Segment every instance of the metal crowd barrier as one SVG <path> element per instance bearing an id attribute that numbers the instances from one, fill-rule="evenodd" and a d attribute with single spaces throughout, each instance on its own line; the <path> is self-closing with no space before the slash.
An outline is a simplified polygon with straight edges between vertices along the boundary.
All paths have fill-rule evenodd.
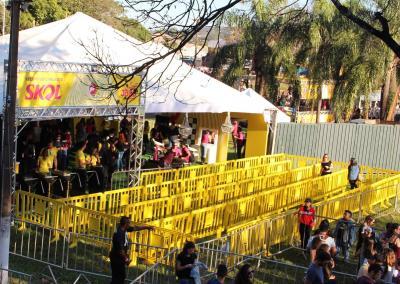
<path id="1" fill-rule="evenodd" d="M 75 233 L 62 230 L 58 230 L 29 222 L 16 219 L 13 223 L 11 237 L 10 254 L 39 262 L 50 266 L 91 275 L 106 277 L 110 277 L 111 273 L 109 255 L 113 239 Z M 129 256 L 132 261 L 129 266 L 128 273 L 128 278 L 133 279 L 169 254 L 173 249 L 151 245 L 150 238 L 148 243 L 138 243 L 141 239 L 136 237 L 135 233 L 129 233 Z M 10 283 L 31 283 L 22 281 L 28 276 L 31 281 L 32 276 L 27 274 L 15 272 L 17 276 L 25 276 L 20 280 L 23 282 L 17 282 L 19 278 L 13 277 L 13 273 L 9 274 Z"/>
<path id="2" fill-rule="evenodd" d="M 369 182 L 375 182 L 381 179 L 393 176 L 394 175 L 398 175 L 400 172 L 392 170 L 380 168 L 375 168 L 367 166 L 360 165 L 360 170 L 362 175 L 366 175 L 372 178 Z M 294 167 L 298 167 L 316 164 L 320 164 L 321 160 L 320 158 L 300 156 L 294 155 L 285 154 L 285 159 L 292 161 Z M 347 169 L 350 163 L 335 161 L 333 161 L 333 170 Z"/>
<path id="3" fill-rule="evenodd" d="M 341 171 L 331 175 L 325 176 L 291 185 L 264 191 L 227 202 L 214 205 L 159 219 L 150 219 L 153 210 L 147 216 L 150 223 L 163 228 L 177 229 L 179 231 L 192 234 L 196 238 L 208 237 L 215 234 L 220 235 L 223 231 L 232 226 L 242 223 L 253 221 L 260 216 L 267 215 L 277 214 L 289 209 L 303 202 L 306 197 L 310 197 L 322 199 L 327 199 L 335 193 L 338 194 L 347 190 L 347 171 Z M 142 211 L 138 216 L 133 214 L 131 217 L 136 220 L 144 215 Z M 304 190 L 297 190 L 300 186 Z"/>
<path id="4" fill-rule="evenodd" d="M 237 169 L 244 169 L 272 163 L 280 162 L 285 161 L 285 154 L 276 154 L 272 155 L 260 156 L 242 159 L 226 161 L 212 164 L 192 166 L 173 170 L 166 170 L 154 172 L 146 172 L 141 175 L 141 185 L 145 185 L 150 184 L 159 183 L 167 181 L 175 181 L 186 178 L 191 178 L 209 174 L 214 174 Z"/>
<path id="5" fill-rule="evenodd" d="M 22 220 L 41 225 L 44 227 L 55 229 L 54 235 L 58 238 L 59 234 L 58 229 L 67 232 L 110 238 L 115 230 L 119 221 L 119 217 L 110 215 L 95 211 L 66 204 L 57 200 L 52 199 L 24 191 L 17 191 L 15 194 L 15 208 L 14 212 L 16 217 Z M 135 239 L 140 240 L 140 243 L 145 243 L 152 244 L 163 247 L 179 247 L 187 240 L 193 239 L 191 235 L 182 233 L 173 229 L 168 229 L 156 227 L 152 232 L 145 231 L 135 232 Z M 140 225 L 140 223 L 135 224 Z"/>
<path id="6" fill-rule="evenodd" d="M 31 284 L 32 282 L 32 275 L 10 269 L 5 269 L 0 267 L 0 283 L 20 284 Z"/>
<path id="7" fill-rule="evenodd" d="M 114 208 L 119 209 L 124 206 L 133 203 L 171 196 L 177 194 L 193 191 L 204 188 L 209 188 L 221 185 L 232 184 L 244 180 L 250 180 L 257 177 L 281 173 L 288 175 L 288 172 L 294 173 L 293 180 L 305 178 L 305 176 L 312 177 L 316 171 L 311 167 L 301 168 L 302 169 L 291 170 L 291 162 L 285 161 L 257 167 L 245 170 L 233 170 L 216 174 L 210 174 L 202 176 L 154 184 L 149 184 L 144 186 L 108 191 L 105 192 L 59 199 L 58 200 L 68 204 L 86 208 L 93 210 L 114 214 Z M 285 176 L 285 181 L 289 182 L 292 178 L 290 173 L 289 176 Z"/>
<path id="8" fill-rule="evenodd" d="M 209 268 L 205 271 L 201 271 L 201 277 L 204 282 L 211 278 L 217 270 L 217 266 L 222 263 L 228 265 L 228 279 L 233 279 L 241 266 L 245 264 L 250 264 L 255 273 L 253 279 L 254 283 L 302 283 L 308 268 L 303 266 L 296 265 L 278 261 L 260 256 L 253 256 L 237 254 L 223 250 L 208 248 L 201 246 L 197 246 L 197 251 L 198 259 Z M 168 284 L 177 282 L 174 270 L 170 267 L 174 267 L 176 257 L 179 251 L 174 251 L 165 257 L 163 261 L 154 265 L 133 280 L 130 284 L 139 283 L 163 283 Z M 353 284 L 357 276 L 340 272 L 334 271 L 336 277 L 337 283 Z"/>
<path id="9" fill-rule="evenodd" d="M 291 245 L 295 245 L 300 239 L 298 231 L 298 225 L 297 208 L 288 211 L 279 215 L 272 216 L 267 214 L 254 221 L 234 227 L 228 228 L 226 236 L 220 239 L 210 240 L 208 245 L 219 248 L 224 247 L 229 247 L 230 251 L 239 254 L 269 254 L 278 251 L 282 251 Z M 317 216 L 328 216 L 334 219 L 341 218 L 345 210 L 350 210 L 354 213 L 353 218 L 361 223 L 366 215 L 380 216 L 393 211 L 399 212 L 399 208 L 398 199 L 400 195 L 400 175 L 393 177 L 359 189 L 348 191 L 330 200 L 317 202 L 314 206 Z M 318 223 L 325 217 L 317 217 L 316 223 Z"/>

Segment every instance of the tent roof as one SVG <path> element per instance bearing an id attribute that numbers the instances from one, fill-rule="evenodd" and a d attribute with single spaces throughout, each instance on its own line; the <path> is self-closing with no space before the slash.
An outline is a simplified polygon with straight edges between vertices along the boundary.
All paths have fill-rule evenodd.
<path id="1" fill-rule="evenodd" d="M 108 64 L 138 66 L 169 50 L 165 47 L 156 43 L 143 43 L 129 36 L 124 34 L 101 22 L 82 13 L 79 12 L 62 20 L 25 30 L 20 32 L 19 59 L 27 61 L 48 61 L 65 63 L 98 64 L 95 54 Z M 245 96 L 235 89 L 199 71 L 192 68 L 173 55 L 172 54 L 154 65 L 148 71 L 147 80 L 148 90 L 146 96 L 146 113 L 198 112 L 202 113 L 206 112 L 217 113 L 228 112 L 251 113 L 263 113 L 264 109 L 260 105 L 261 100 L 263 107 L 268 105 L 266 100 L 259 96 Z M 0 37 L 0 65 L 8 56 L 8 49 L 9 35 Z M 0 84 L 4 83 L 4 68 L 0 68 Z"/>
<path id="2" fill-rule="evenodd" d="M 263 112 L 265 110 L 277 110 L 277 122 L 280 123 L 286 122 L 290 122 L 290 117 L 282 111 L 280 110 L 274 105 L 259 94 L 257 92 L 250 88 L 246 89 L 246 90 L 242 91 L 242 94 L 248 97 L 254 103 L 257 108 L 259 112 Z"/>

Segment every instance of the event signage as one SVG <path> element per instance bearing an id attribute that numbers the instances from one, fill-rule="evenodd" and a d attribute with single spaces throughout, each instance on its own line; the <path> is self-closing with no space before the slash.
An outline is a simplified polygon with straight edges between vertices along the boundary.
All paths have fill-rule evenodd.
<path id="1" fill-rule="evenodd" d="M 26 108 L 61 107 L 103 106 L 128 105 L 130 106 L 139 105 L 139 95 L 140 91 L 139 87 L 141 77 L 137 75 L 121 88 L 117 89 L 107 89 L 104 87 L 113 85 L 119 78 L 115 79 L 111 76 L 100 74 L 66 73 L 47 72 L 18 72 L 18 96 L 17 101 L 19 107 Z"/>

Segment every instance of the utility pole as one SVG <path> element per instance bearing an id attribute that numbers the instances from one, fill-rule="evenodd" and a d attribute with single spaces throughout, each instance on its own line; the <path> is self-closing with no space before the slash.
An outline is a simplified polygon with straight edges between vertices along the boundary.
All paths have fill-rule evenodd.
<path id="1" fill-rule="evenodd" d="M 16 107 L 17 83 L 18 55 L 19 25 L 20 9 L 25 0 L 10 0 L 9 5 L 11 16 L 10 41 L 9 48 L 9 54 L 7 74 L 7 90 L 3 122 L 3 132 L 1 154 L 1 189 L 0 202 L 1 206 L 0 227 L 0 268 L 8 269 L 9 264 L 10 229 L 12 218 L 11 214 L 12 206 L 12 190 L 15 185 L 15 151 L 16 121 L 15 117 Z M 1 270 L 1 284 L 8 283 L 8 274 L 6 270 Z"/>

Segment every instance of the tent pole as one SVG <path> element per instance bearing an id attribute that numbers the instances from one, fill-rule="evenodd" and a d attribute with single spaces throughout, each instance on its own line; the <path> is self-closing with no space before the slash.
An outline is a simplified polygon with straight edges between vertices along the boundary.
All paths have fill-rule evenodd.
<path id="1" fill-rule="evenodd" d="M 10 236 L 12 201 L 12 194 L 15 188 L 15 167 L 16 123 L 16 104 L 17 86 L 18 52 L 19 26 L 20 8 L 23 0 L 10 0 L 11 18 L 10 40 L 7 79 L 7 93 L 5 105 L 3 125 L 4 129 L 4 133 L 2 149 L 1 178 L 1 206 L 0 229 L 0 268 L 4 269 L 8 269 L 9 265 L 9 254 Z M 8 272 L 5 270 L 1 270 L 1 284 L 8 283 Z"/>

